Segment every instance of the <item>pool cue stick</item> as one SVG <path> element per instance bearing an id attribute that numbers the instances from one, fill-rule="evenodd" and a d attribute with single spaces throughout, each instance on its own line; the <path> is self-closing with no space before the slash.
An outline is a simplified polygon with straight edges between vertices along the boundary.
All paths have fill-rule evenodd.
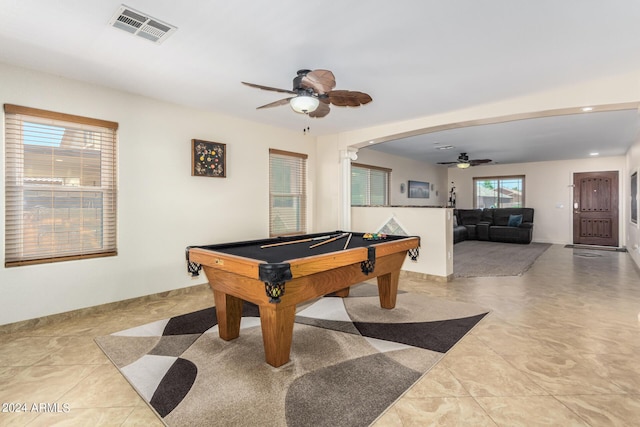
<path id="1" fill-rule="evenodd" d="M 319 237 L 302 239 L 298 240 L 281 242 L 277 243 L 264 245 L 260 246 L 260 248 L 267 248 L 286 245 L 298 243 L 308 242 L 311 241 L 324 239 L 332 237 L 331 235 L 324 235 L 326 236 L 321 236 Z"/>
<path id="2" fill-rule="evenodd" d="M 346 250 L 349 244 L 352 237 L 352 233 L 349 233 L 349 235 L 344 247 L 343 250 Z"/>
<path id="3" fill-rule="evenodd" d="M 310 249 L 335 241 L 348 235 L 350 233 L 344 233 L 342 234 L 337 236 L 319 243 L 312 245 L 309 247 Z"/>

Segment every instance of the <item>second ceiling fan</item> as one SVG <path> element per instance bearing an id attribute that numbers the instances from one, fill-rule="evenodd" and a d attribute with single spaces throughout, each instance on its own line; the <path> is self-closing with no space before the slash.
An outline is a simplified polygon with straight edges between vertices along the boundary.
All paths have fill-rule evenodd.
<path id="1" fill-rule="evenodd" d="M 455 164 L 459 168 L 467 168 L 471 166 L 476 166 L 482 164 L 490 163 L 493 160 L 489 159 L 469 159 L 468 153 L 461 153 L 456 161 L 448 162 L 438 162 L 438 164 L 448 165 L 451 164 Z"/>
<path id="2" fill-rule="evenodd" d="M 336 84 L 334 75 L 331 71 L 322 69 L 312 70 L 303 69 L 298 71 L 296 76 L 293 80 L 293 89 L 289 90 L 265 86 L 252 83 L 241 82 L 249 87 L 295 95 L 268 104 L 257 107 L 257 109 L 267 108 L 290 104 L 294 111 L 318 118 L 326 116 L 330 111 L 330 104 L 338 106 L 349 106 L 354 107 L 366 104 L 372 101 L 372 97 L 364 92 L 344 90 L 333 90 Z"/>

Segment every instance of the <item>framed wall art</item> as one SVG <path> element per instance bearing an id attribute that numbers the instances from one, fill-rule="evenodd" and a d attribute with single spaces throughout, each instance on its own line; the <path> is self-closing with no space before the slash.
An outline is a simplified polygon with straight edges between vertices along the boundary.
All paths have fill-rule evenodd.
<path id="1" fill-rule="evenodd" d="M 430 198 L 430 184 L 427 182 L 413 181 L 409 180 L 408 183 L 408 198 Z"/>
<path id="2" fill-rule="evenodd" d="M 192 139 L 192 176 L 217 177 L 225 178 L 227 170 L 226 163 L 226 144 L 195 139 Z"/>

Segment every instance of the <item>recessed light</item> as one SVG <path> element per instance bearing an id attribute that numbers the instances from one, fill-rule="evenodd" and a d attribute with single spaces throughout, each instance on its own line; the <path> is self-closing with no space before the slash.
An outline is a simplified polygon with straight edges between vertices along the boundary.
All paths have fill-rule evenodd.
<path id="1" fill-rule="evenodd" d="M 449 150 L 454 148 L 454 146 L 450 145 L 442 145 L 444 146 L 439 146 L 435 147 L 436 149 L 441 150 Z"/>
<path id="2" fill-rule="evenodd" d="M 368 142 L 370 143 L 368 144 L 373 144 L 376 142 L 372 140 Z"/>
<path id="3" fill-rule="evenodd" d="M 584 112 L 589 112 L 593 110 L 593 107 L 583 107 L 582 110 Z"/>
<path id="4" fill-rule="evenodd" d="M 600 154 L 597 152 L 592 152 L 588 154 L 591 156 L 597 156 Z"/>

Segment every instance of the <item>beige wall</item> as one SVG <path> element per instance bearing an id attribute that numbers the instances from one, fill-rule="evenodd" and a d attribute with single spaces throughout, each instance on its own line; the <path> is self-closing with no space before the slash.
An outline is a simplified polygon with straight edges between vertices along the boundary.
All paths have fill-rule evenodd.
<path id="1" fill-rule="evenodd" d="M 625 194 L 625 157 L 609 157 L 562 161 L 522 163 L 518 164 L 477 166 L 466 169 L 449 168 L 449 180 L 455 182 L 458 208 L 473 208 L 473 177 L 481 177 L 515 175 L 525 175 L 525 206 L 535 208 L 533 240 L 539 242 L 569 244 L 573 242 L 573 217 L 572 213 L 573 193 L 573 173 L 595 171 L 619 171 L 619 195 Z M 625 206 L 621 196 L 620 217 L 620 245 L 625 246 L 624 235 L 625 223 L 623 213 Z"/>
<path id="2" fill-rule="evenodd" d="M 432 131 L 454 124 L 465 123 L 485 123 L 534 116 L 539 113 L 554 110 L 564 110 L 574 108 L 577 114 L 581 106 L 607 106 L 615 104 L 636 103 L 640 98 L 640 75 L 635 72 L 592 81 L 578 82 L 574 85 L 554 89 L 489 104 L 479 105 L 460 110 L 445 112 L 441 114 L 393 123 L 377 124 L 367 128 L 333 135 L 317 137 L 319 146 L 336 146 L 337 150 L 368 147 L 371 141 L 382 142 Z M 319 193 L 328 193 L 340 188 L 340 162 L 336 160 L 324 163 L 321 159 L 322 179 L 317 182 Z M 337 225 L 341 216 L 341 209 L 350 209 L 337 203 L 317 204 L 316 216 Z M 547 235 L 539 237 L 553 241 L 559 240 L 554 231 Z M 332 160 L 336 157 L 330 156 Z"/>
<path id="3" fill-rule="evenodd" d="M 408 235 L 420 237 L 420 255 L 416 261 L 405 260 L 402 269 L 408 271 L 425 274 L 440 280 L 445 281 L 453 275 L 453 230 L 452 209 L 420 207 L 352 207 L 352 222 L 354 231 L 371 232 L 378 232 L 391 218 L 402 226 Z"/>
<path id="4" fill-rule="evenodd" d="M 638 74 L 628 74 L 457 111 L 333 135 L 312 137 L 227 116 L 187 108 L 25 69 L 0 64 L 0 102 L 21 105 L 119 122 L 119 253 L 117 257 L 14 268 L 0 267 L 1 302 L 0 324 L 8 323 L 202 283 L 205 278 L 191 279 L 186 275 L 184 249 L 188 245 L 264 237 L 268 232 L 268 203 L 267 196 L 268 148 L 275 148 L 309 154 L 310 209 L 309 231 L 339 229 L 342 211 L 348 202 L 342 194 L 341 154 L 349 147 L 365 147 L 371 139 L 382 140 L 418 133 L 439 125 L 566 107 L 637 101 L 640 97 Z M 227 144 L 228 177 L 224 179 L 190 177 L 190 141 L 193 137 Z M 538 219 L 555 227 L 567 224 L 566 214 L 556 221 L 545 220 L 566 208 L 555 208 L 556 204 L 565 200 L 567 169 L 559 181 L 552 202 L 541 198 Z M 640 138 L 625 159 L 612 159 L 610 165 L 623 171 L 622 192 L 627 190 L 629 171 L 640 168 Z M 565 228 L 542 233 L 540 226 L 533 235 L 541 241 L 567 241 Z M 625 227 L 629 220 L 624 206 L 625 236 L 629 247 L 640 243 L 637 226 Z M 0 185 L 0 210 L 4 213 L 4 184 Z M 0 165 L 0 180 L 4 183 L 4 160 Z M 4 239 L 0 239 L 0 247 L 4 253 Z M 633 257 L 640 264 L 638 252 Z"/>
<path id="5" fill-rule="evenodd" d="M 315 140 L 302 134 L 153 100 L 36 72 L 0 64 L 0 104 L 8 103 L 119 122 L 119 140 L 118 257 L 9 268 L 0 267 L 0 324 L 8 323 L 193 285 L 207 281 L 203 276 L 193 279 L 186 274 L 185 246 L 268 237 L 268 148 L 275 148 L 309 154 L 309 187 L 312 213 L 316 171 Z M 228 178 L 191 177 L 190 142 L 194 138 L 227 144 Z M 4 212 L 4 160 L 0 166 L 0 211 Z M 0 247 L 4 255 L 4 239 L 0 238 Z M 309 220 L 310 229 L 314 227 L 312 214 Z M 0 228 L 4 231 L 4 214 Z M 3 122 L 0 134 L 5 135 Z"/>
<path id="6" fill-rule="evenodd" d="M 637 265 L 640 267 L 640 221 L 637 223 L 632 223 L 630 217 L 630 206 L 629 204 L 631 197 L 629 192 L 625 192 L 622 198 L 627 201 L 627 206 L 625 209 L 626 227 L 626 247 Z M 630 188 L 630 175 L 635 172 L 638 172 L 640 180 L 640 135 L 638 135 L 636 142 L 629 151 L 626 157 L 626 167 L 627 173 L 622 179 L 626 184 L 626 188 Z"/>
<path id="7" fill-rule="evenodd" d="M 358 158 L 355 162 L 374 166 L 378 166 L 392 169 L 390 187 L 390 205 L 437 206 L 443 206 L 446 204 L 448 188 L 447 185 L 447 171 L 444 167 L 432 165 L 406 158 L 391 155 L 370 149 L 360 149 L 358 152 Z M 428 199 L 416 198 L 408 198 L 407 184 L 409 180 L 428 182 L 433 185 L 434 190 L 430 192 L 430 196 Z M 400 193 L 400 186 L 401 182 L 405 187 L 404 193 Z M 436 190 L 438 194 L 436 197 Z"/>

